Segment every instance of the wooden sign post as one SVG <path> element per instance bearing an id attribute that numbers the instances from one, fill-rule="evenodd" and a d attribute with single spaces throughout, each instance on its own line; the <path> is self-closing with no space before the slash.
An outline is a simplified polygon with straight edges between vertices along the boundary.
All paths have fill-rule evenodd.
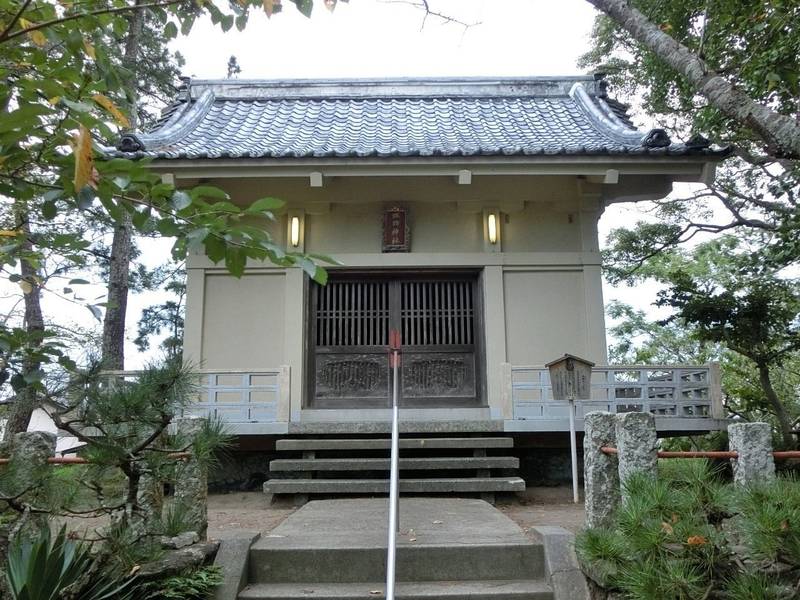
<path id="1" fill-rule="evenodd" d="M 567 400 L 569 404 L 569 419 L 573 498 L 574 503 L 579 503 L 577 455 L 577 449 L 575 425 L 575 399 L 591 399 L 591 373 L 595 363 L 566 353 L 564 356 L 545 365 L 549 371 L 552 390 L 554 400 Z"/>

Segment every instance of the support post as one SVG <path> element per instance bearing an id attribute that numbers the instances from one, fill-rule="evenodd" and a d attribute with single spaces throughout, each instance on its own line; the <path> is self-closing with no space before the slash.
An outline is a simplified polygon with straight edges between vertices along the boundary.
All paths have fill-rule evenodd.
<path id="1" fill-rule="evenodd" d="M 759 482 L 769 481 L 775 478 L 775 468 L 772 443 L 772 428 L 768 423 L 737 423 L 728 425 L 729 446 L 731 450 L 738 453 L 738 459 L 731 459 L 734 476 L 734 484 L 744 486 Z"/>
<path id="2" fill-rule="evenodd" d="M 570 398 L 569 403 L 569 417 L 570 439 L 571 461 L 572 479 L 573 501 L 576 505 L 579 501 L 578 474 L 577 451 L 575 419 L 575 402 L 574 398 Z"/>
<path id="3" fill-rule="evenodd" d="M 206 539 L 208 521 L 207 514 L 207 470 L 206 465 L 201 464 L 196 457 L 192 456 L 178 466 L 178 470 L 175 485 L 174 501 L 182 507 L 188 514 L 188 519 L 192 524 L 194 529 L 202 540 Z M 177 421 L 178 431 L 188 438 L 194 437 L 199 431 L 201 427 L 201 419 L 181 419 Z"/>
<path id="4" fill-rule="evenodd" d="M 654 417 L 651 413 L 637 412 L 629 412 L 616 415 L 615 433 L 617 438 L 618 458 L 618 469 L 622 501 L 625 502 L 627 498 L 625 484 L 628 478 L 635 473 L 644 473 L 656 476 L 657 472 L 657 437 Z"/>
<path id="5" fill-rule="evenodd" d="M 614 512 L 620 501 L 620 491 L 617 456 L 613 455 L 606 455 L 599 449 L 604 446 L 616 447 L 615 415 L 607 412 L 595 411 L 584 415 L 584 495 L 586 527 L 600 527 L 609 525 Z"/>

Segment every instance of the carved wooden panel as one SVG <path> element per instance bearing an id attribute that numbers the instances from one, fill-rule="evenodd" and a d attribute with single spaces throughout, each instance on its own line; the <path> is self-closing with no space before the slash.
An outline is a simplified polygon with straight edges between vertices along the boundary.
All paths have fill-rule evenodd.
<path id="1" fill-rule="evenodd" d="M 329 354 L 317 356 L 315 368 L 316 396 L 320 398 L 374 398 L 387 397 L 389 380 L 388 361 L 386 356 L 375 354 Z"/>
<path id="2" fill-rule="evenodd" d="M 406 353 L 403 358 L 402 379 L 402 392 L 404 398 L 467 398 L 476 396 L 475 354 L 471 352 L 463 353 Z"/>

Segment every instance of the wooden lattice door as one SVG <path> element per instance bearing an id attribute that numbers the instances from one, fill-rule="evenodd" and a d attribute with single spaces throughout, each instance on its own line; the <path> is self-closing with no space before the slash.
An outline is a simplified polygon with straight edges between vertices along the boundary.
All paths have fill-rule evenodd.
<path id="1" fill-rule="evenodd" d="M 310 318 L 310 404 L 316 408 L 357 407 L 384 407 L 389 405 L 390 376 L 387 347 L 390 329 L 400 329 L 403 346 L 403 358 L 401 372 L 401 401 L 404 406 L 430 407 L 441 406 L 475 406 L 481 397 L 478 365 L 480 312 L 476 276 L 465 274 L 436 275 L 427 276 L 390 277 L 384 276 L 333 276 L 327 286 L 312 286 Z"/>

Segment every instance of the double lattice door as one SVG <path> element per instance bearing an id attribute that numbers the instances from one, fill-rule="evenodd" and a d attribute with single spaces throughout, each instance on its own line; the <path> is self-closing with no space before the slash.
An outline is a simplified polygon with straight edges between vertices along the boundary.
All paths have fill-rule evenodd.
<path id="1" fill-rule="evenodd" d="M 309 374 L 310 406 L 318 408 L 388 407 L 391 380 L 388 362 L 389 330 L 400 330 L 403 348 L 401 375 L 401 405 L 419 407 L 474 406 L 480 403 L 481 387 L 479 363 L 481 313 L 477 277 L 468 273 L 423 276 L 351 275 L 333 276 L 326 286 L 312 285 L 310 312 Z"/>

